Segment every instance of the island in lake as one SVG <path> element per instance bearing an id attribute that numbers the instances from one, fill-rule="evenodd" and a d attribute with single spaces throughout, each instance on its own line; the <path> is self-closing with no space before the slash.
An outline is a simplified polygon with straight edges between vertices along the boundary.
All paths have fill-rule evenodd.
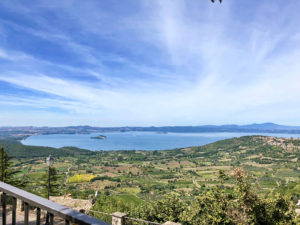
<path id="1" fill-rule="evenodd" d="M 92 139 L 106 139 L 107 137 L 103 135 L 97 135 L 99 136 L 94 136 L 90 138 Z"/>

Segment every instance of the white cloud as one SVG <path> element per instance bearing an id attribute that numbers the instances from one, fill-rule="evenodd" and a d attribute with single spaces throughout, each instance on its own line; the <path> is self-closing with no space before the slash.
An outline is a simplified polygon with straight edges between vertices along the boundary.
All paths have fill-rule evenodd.
<path id="1" fill-rule="evenodd" d="M 193 1 L 154 1 L 150 4 L 144 2 L 140 7 L 140 12 L 116 18 L 115 24 L 110 27 L 114 15 L 107 12 L 102 15 L 94 3 L 82 3 L 84 7 L 80 10 L 62 5 L 54 10 L 65 10 L 68 16 L 73 17 L 83 31 L 106 39 L 117 45 L 128 44 L 123 50 L 130 50 L 135 53 L 152 47 L 153 52 L 159 54 L 151 61 L 135 61 L 131 58 L 117 53 L 102 53 L 100 49 L 88 44 L 83 44 L 59 28 L 55 29 L 45 20 L 38 22 L 44 31 L 34 31 L 35 35 L 52 42 L 65 41 L 67 50 L 83 56 L 83 60 L 95 66 L 90 68 L 54 63 L 33 57 L 27 52 L 20 58 L 15 51 L 0 49 L 0 58 L 18 62 L 30 63 L 32 73 L 11 69 L 0 74 L 0 80 L 24 88 L 45 93 L 51 96 L 30 98 L 21 96 L 8 98 L 0 98 L 0 104 L 6 106 L 10 105 L 32 107 L 32 113 L 38 114 L 35 110 L 43 110 L 36 121 L 44 125 L 55 123 L 105 125 L 181 125 L 262 122 L 269 121 L 300 124 L 298 116 L 300 110 L 297 103 L 300 96 L 298 85 L 300 81 L 300 66 L 298 62 L 300 55 L 299 30 L 297 26 L 286 25 L 288 19 L 297 18 L 296 14 L 288 13 L 291 6 L 281 7 L 271 7 L 275 14 L 279 13 L 276 23 L 269 22 L 263 15 L 266 11 L 266 6 L 257 4 L 257 16 L 251 21 L 236 22 L 233 9 L 238 3 L 231 1 L 220 5 Z M 97 78 L 98 81 L 77 80 L 73 77 L 63 74 L 53 76 L 49 70 L 41 72 L 39 67 L 47 65 L 55 69 L 59 68 L 71 74 L 78 73 Z M 121 74 L 113 75 L 103 72 L 105 58 L 120 64 L 126 69 L 116 70 Z M 127 40 L 126 32 L 134 34 L 133 40 Z M 52 108 L 63 109 L 63 113 L 55 112 L 51 113 Z M 56 31 L 48 37 L 49 29 Z M 119 40 L 113 35 L 119 35 L 124 38 Z M 136 73 L 130 76 L 129 68 Z M 57 115 L 62 115 L 58 122 Z M 116 68 L 104 68 L 107 70 Z M 56 119 L 50 116 L 55 115 Z"/>

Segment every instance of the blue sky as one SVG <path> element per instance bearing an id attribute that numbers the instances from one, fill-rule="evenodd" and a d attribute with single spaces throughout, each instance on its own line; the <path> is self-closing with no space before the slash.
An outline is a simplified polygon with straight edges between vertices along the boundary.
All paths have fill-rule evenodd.
<path id="1" fill-rule="evenodd" d="M 224 0 L 222 4 L 213 4 L 208 0 L 117 0 L 101 1 L 41 0 L 21 1 L 2 0 L 0 6 L 0 126 L 15 126 L 19 125 L 52 126 L 78 125 L 111 126 L 188 125 L 274 122 L 283 124 L 300 125 L 300 1 L 238 0 Z"/>

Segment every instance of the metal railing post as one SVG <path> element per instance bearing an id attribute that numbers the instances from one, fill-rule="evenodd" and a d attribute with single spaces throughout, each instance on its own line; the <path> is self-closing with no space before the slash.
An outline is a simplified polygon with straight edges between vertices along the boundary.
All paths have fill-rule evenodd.
<path id="1" fill-rule="evenodd" d="M 36 213 L 36 225 L 40 225 L 41 211 L 41 209 L 39 208 L 37 208 Z"/>
<path id="2" fill-rule="evenodd" d="M 24 208 L 24 225 L 28 225 L 29 223 L 29 204 L 26 202 L 25 201 Z"/>
<path id="3" fill-rule="evenodd" d="M 16 225 L 16 212 L 17 204 L 17 200 L 14 196 L 12 199 L 13 203 L 12 201 L 12 225 Z"/>
<path id="4" fill-rule="evenodd" d="M 6 193 L 3 192 L 1 196 L 2 210 L 2 225 L 6 225 Z"/>

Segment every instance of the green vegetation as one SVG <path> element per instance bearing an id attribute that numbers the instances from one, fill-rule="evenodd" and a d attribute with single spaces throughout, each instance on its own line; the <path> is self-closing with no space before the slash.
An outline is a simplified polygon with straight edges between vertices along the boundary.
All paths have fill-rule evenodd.
<path id="1" fill-rule="evenodd" d="M 295 214 L 289 200 L 281 196 L 277 196 L 271 200 L 262 198 L 257 195 L 248 181 L 244 171 L 240 169 L 235 169 L 234 174 L 236 182 L 233 188 L 227 188 L 222 185 L 217 185 L 211 189 L 205 191 L 197 196 L 196 200 L 191 202 L 190 206 L 189 206 L 177 196 L 173 195 L 168 196 L 162 200 L 155 201 L 151 204 L 137 209 L 137 216 L 152 221 L 163 222 L 167 220 L 178 222 L 180 222 L 186 225 L 201 224 L 270 224 L 295 224 L 294 220 Z"/>
<path id="2" fill-rule="evenodd" d="M 23 182 L 15 176 L 19 171 L 13 168 L 12 169 L 13 162 L 11 161 L 13 157 L 9 157 L 6 151 L 4 151 L 4 148 L 0 146 L 0 181 L 2 181 L 6 183 L 11 184 L 15 186 L 19 187 L 23 186 L 25 182 Z"/>
<path id="3" fill-rule="evenodd" d="M 29 191 L 42 195 L 41 181 L 48 170 L 44 158 L 50 154 L 55 156 L 54 166 L 57 173 L 57 181 L 60 185 L 54 195 L 61 195 L 70 193 L 73 198 L 86 198 L 97 191 L 99 195 L 95 200 L 94 210 L 110 213 L 117 211 L 127 212 L 131 216 L 160 222 L 168 220 L 179 221 L 185 224 L 200 224 L 200 220 L 210 224 L 292 224 L 293 212 L 293 207 L 299 198 L 300 182 L 300 141 L 296 139 L 273 138 L 260 136 L 250 136 L 238 138 L 228 139 L 203 146 L 161 151 L 103 151 L 95 152 L 68 147 L 58 149 L 42 147 L 24 146 L 14 140 L 1 139 L 0 144 L 6 147 L 10 156 L 16 156 L 12 169 L 22 171 L 15 175 L 15 179 L 27 176 Z M 236 168 L 243 168 L 240 180 L 236 172 Z M 109 220 L 96 213 L 94 216 Z M 72 176 L 77 182 L 69 182 Z M 77 176 L 89 179 L 75 179 Z"/>

